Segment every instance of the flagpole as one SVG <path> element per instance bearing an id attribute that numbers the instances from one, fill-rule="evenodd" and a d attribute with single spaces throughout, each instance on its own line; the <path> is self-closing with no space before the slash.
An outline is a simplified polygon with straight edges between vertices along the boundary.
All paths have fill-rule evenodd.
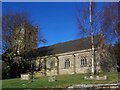
<path id="1" fill-rule="evenodd" d="M 91 65 L 92 71 L 91 70 L 92 74 L 93 76 L 94 74 L 94 39 L 93 41 L 94 37 L 94 33 L 92 29 L 92 5 L 91 0 L 90 1 L 90 8 L 89 6 L 90 14 L 90 25 L 91 37 L 91 45 L 92 57 L 92 67 Z"/>

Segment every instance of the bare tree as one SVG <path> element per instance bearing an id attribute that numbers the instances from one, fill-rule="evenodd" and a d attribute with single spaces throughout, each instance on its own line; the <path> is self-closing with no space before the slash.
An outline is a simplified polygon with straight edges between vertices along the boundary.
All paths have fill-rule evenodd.
<path id="1" fill-rule="evenodd" d="M 0 16 L 0 54 L 2 54 L 2 16 Z"/>
<path id="2" fill-rule="evenodd" d="M 3 49 L 5 50 L 11 47 L 12 46 L 11 43 L 12 45 L 11 39 L 12 41 L 12 36 L 14 35 L 12 35 L 15 28 L 16 27 L 18 27 L 23 23 L 27 21 L 28 21 L 26 17 L 25 17 L 23 13 L 18 13 L 12 14 L 14 13 L 7 12 L 7 13 L 3 15 L 2 20 L 3 18 L 2 22 L 3 20 L 2 25 L 3 31 L 2 29 L 3 33 L 2 35 L 3 39 Z"/>
<path id="3" fill-rule="evenodd" d="M 42 35 L 40 32 L 38 37 L 38 31 L 39 31 L 41 30 L 37 27 L 39 26 L 34 26 L 29 17 L 27 13 L 26 12 L 22 12 L 14 13 L 8 12 L 4 14 L 3 13 L 2 22 L 3 20 L 2 25 L 2 40 L 3 44 L 2 44 L 4 52 L 2 56 L 4 58 L 2 58 L 7 64 L 10 68 L 10 73 L 15 72 L 16 71 L 16 75 L 18 75 L 17 71 L 21 71 L 22 70 L 18 70 L 25 65 L 24 63 L 26 63 L 26 60 L 20 58 L 24 58 L 25 53 L 33 50 L 37 48 L 37 44 L 40 42 L 44 42 L 45 40 L 42 36 Z M 15 71 L 12 70 L 13 67 L 17 65 L 15 64 L 18 64 L 18 67 L 14 68 L 15 70 Z M 23 57 L 18 57 L 21 56 Z M 17 59 L 16 57 L 17 55 Z M 22 64 L 23 66 L 21 66 Z M 11 76 L 13 76 L 12 74 Z"/>
<path id="4" fill-rule="evenodd" d="M 101 32 L 105 34 L 104 35 L 106 39 L 109 44 L 112 44 L 115 39 L 120 39 L 118 37 L 120 36 L 119 32 L 120 32 L 117 25 L 118 25 L 118 3 L 112 3 L 104 7 L 104 12 L 102 14 L 101 21 L 100 25 L 101 23 L 100 28 Z"/>
<path id="5" fill-rule="evenodd" d="M 18 40 L 21 40 L 22 43 L 20 44 L 24 44 L 21 46 L 20 45 L 21 50 L 19 51 L 22 53 L 25 51 L 29 51 L 33 49 L 37 48 L 37 44 L 40 42 L 44 42 L 45 40 L 40 34 L 38 37 L 38 29 L 39 31 L 41 30 L 37 28 L 39 27 L 38 26 L 34 26 L 29 17 L 27 13 L 25 12 L 23 12 L 13 13 L 8 12 L 4 14 L 2 18 L 3 18 L 2 26 L 3 30 L 2 36 L 3 40 L 3 50 L 6 51 L 4 50 L 10 49 L 15 52 L 16 52 L 17 48 L 18 48 L 20 43 L 18 43 L 16 42 L 21 42 Z"/>
<path id="6" fill-rule="evenodd" d="M 93 42 L 94 46 L 100 46 L 101 48 L 100 50 L 99 48 L 99 52 L 96 48 L 95 52 L 97 52 L 98 52 L 97 54 L 96 55 L 104 56 L 104 59 L 103 58 L 101 62 L 100 60 L 100 63 L 104 63 L 102 62 L 105 61 L 104 65 L 102 64 L 100 65 L 104 66 L 107 65 L 106 61 L 104 60 L 109 60 L 107 61 L 110 62 L 108 65 L 109 69 L 108 67 L 109 70 L 111 68 L 109 66 L 113 66 L 110 64 L 111 63 L 116 62 L 114 61 L 109 61 L 112 59 L 109 59 L 115 57 L 111 55 L 103 50 L 103 47 L 105 50 L 105 48 L 109 50 L 112 50 L 106 47 L 108 46 L 105 46 L 106 43 L 104 42 L 107 42 L 107 44 L 111 44 L 118 38 L 116 38 L 118 34 L 119 31 L 117 27 L 118 21 L 118 3 L 111 3 L 107 4 L 99 9 L 98 11 L 97 7 L 97 3 L 93 2 L 91 4 L 91 12 L 89 11 L 90 7 L 89 9 L 89 5 L 88 3 L 88 7 L 82 8 L 83 9 L 78 9 L 77 20 L 78 27 L 79 29 L 78 33 L 81 37 L 85 37 L 93 35 L 94 36 L 99 35 L 103 35 L 98 39 L 100 40 L 96 40 L 100 43 L 95 44 L 97 43 Z M 99 59 L 96 57 L 95 57 L 95 58 Z M 96 59 L 95 62 L 97 62 Z M 92 30 L 91 28 L 92 26 Z M 115 67 L 115 63 L 114 64 Z M 111 57 L 108 57 L 109 56 Z M 105 67 L 104 68 L 105 70 Z"/>
<path id="7" fill-rule="evenodd" d="M 92 10 L 91 14 L 92 22 L 92 29 L 94 33 L 94 35 L 101 34 L 103 34 L 106 39 L 107 43 L 111 44 L 116 38 L 117 35 L 120 35 L 119 32 L 120 32 L 117 25 L 118 25 L 118 3 L 111 3 L 107 4 L 104 6 L 103 6 L 99 9 L 97 9 L 97 5 L 96 2 L 92 2 Z M 89 4 L 88 7 L 83 8 L 85 9 L 81 8 L 83 9 L 78 9 L 77 20 L 78 27 L 79 29 L 78 34 L 82 37 L 90 36 L 91 34 L 90 25 L 89 18 L 90 20 L 89 14 L 90 16 L 89 8 Z"/>

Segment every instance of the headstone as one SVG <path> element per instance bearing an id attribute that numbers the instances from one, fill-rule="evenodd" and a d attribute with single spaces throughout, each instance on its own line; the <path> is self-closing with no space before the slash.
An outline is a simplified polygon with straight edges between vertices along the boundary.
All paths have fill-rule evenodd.
<path id="1" fill-rule="evenodd" d="M 105 74 L 104 79 L 107 80 L 107 76 Z"/>
<path id="2" fill-rule="evenodd" d="M 85 76 L 84 79 L 87 80 L 107 80 L 107 76 L 106 75 L 104 76 L 100 76 L 96 75 L 98 76 L 87 76 L 89 77 Z"/>
<path id="3" fill-rule="evenodd" d="M 54 76 L 49 76 L 48 79 L 49 82 L 53 82 L 56 81 L 56 77 Z"/>
<path id="4" fill-rule="evenodd" d="M 31 79 L 31 75 L 29 74 L 21 74 L 21 80 L 30 80 Z"/>
<path id="5" fill-rule="evenodd" d="M 93 79 L 93 76 L 90 76 L 91 79 Z"/>

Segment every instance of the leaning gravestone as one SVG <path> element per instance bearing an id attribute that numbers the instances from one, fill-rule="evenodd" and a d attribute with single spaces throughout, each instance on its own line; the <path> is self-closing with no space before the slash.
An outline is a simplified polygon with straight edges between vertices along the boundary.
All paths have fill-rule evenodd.
<path id="1" fill-rule="evenodd" d="M 21 80 L 30 80 L 31 79 L 31 75 L 29 74 L 21 74 Z"/>
<path id="2" fill-rule="evenodd" d="M 56 81 L 56 77 L 54 76 L 49 76 L 48 79 L 49 82 L 55 82 Z"/>

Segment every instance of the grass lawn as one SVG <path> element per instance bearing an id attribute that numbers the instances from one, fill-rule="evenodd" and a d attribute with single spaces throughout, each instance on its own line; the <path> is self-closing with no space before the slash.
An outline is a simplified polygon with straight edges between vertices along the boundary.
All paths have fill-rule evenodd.
<path id="1" fill-rule="evenodd" d="M 93 80 L 84 80 L 84 76 L 85 76 L 84 74 L 68 75 L 62 75 L 56 76 L 57 81 L 53 82 L 48 82 L 48 76 L 44 76 L 37 78 L 39 79 L 34 79 L 32 83 L 32 80 L 27 81 L 23 80 L 21 80 L 18 78 L 14 79 L 10 79 L 4 80 L 2 82 L 2 88 L 65 88 L 71 85 L 76 84 L 88 84 L 103 83 L 113 83 L 118 81 L 118 73 L 114 73 L 108 72 L 110 73 L 103 73 L 108 76 L 108 80 L 101 81 Z M 104 74 L 99 74 L 102 75 Z"/>

